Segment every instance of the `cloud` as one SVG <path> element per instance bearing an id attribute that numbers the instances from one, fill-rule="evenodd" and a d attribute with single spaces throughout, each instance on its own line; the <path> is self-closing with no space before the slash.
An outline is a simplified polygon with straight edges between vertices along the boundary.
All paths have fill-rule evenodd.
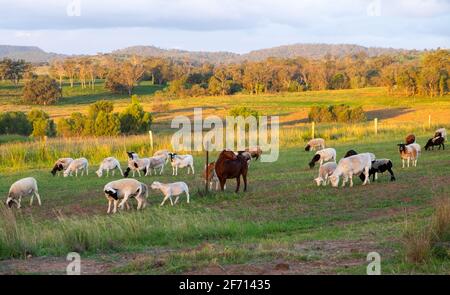
<path id="1" fill-rule="evenodd" d="M 361 18 L 368 17 L 367 12 L 368 8 L 375 3 L 380 6 L 382 16 L 397 17 L 431 18 L 450 13 L 450 2 L 443 0 L 399 0 L 395 1 L 383 0 L 337 0 L 333 1 L 317 0 L 304 0 L 300 1 L 282 0 L 124 0 L 99 0 L 95 1 L 79 0 L 42 0 L 38 1 L 22 0 L 0 0 L 1 7 L 0 16 L 0 28 L 5 29 L 27 30 L 50 29 L 80 29 L 134 27 L 165 28 L 199 31 L 234 30 L 257 28 L 272 24 L 287 25 L 295 27 L 306 26 L 332 21 L 338 22 L 343 19 Z M 70 17 L 67 12 L 68 7 L 81 3 L 79 17 Z"/>

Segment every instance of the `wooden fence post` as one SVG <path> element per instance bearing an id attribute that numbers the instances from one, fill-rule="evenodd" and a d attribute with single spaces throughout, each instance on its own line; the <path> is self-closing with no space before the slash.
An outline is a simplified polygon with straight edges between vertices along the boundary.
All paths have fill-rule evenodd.
<path id="1" fill-rule="evenodd" d="M 150 143 L 151 147 L 151 148 L 153 152 L 153 135 L 151 130 L 150 129 L 149 134 Z"/>
<path id="2" fill-rule="evenodd" d="M 378 118 L 375 118 L 374 121 L 374 125 L 375 135 L 379 134 L 378 133 Z"/>
<path id="3" fill-rule="evenodd" d="M 315 137 L 315 123 L 313 120 L 311 128 L 312 135 L 312 139 L 316 138 Z"/>

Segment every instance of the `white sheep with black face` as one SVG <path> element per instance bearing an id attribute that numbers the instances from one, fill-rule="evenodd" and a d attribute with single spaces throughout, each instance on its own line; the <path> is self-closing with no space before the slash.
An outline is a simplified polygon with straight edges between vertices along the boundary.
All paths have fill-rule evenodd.
<path id="1" fill-rule="evenodd" d="M 147 185 L 138 181 L 134 179 L 121 179 L 114 181 L 110 182 L 104 186 L 104 190 L 105 196 L 108 201 L 108 208 L 107 213 L 109 214 L 111 211 L 111 207 L 113 204 L 113 209 L 112 213 L 116 213 L 118 208 L 123 209 L 125 204 L 129 210 L 128 200 L 131 198 L 135 198 L 138 202 L 137 211 L 146 207 L 146 199 L 148 196 L 148 189 Z"/>
<path id="2" fill-rule="evenodd" d="M 73 160 L 73 158 L 59 158 L 55 163 L 53 168 L 51 172 L 54 177 L 58 172 L 58 176 L 60 173 L 60 171 L 63 171 L 67 169 L 67 168 Z"/>
<path id="3" fill-rule="evenodd" d="M 186 183 L 184 182 L 177 182 L 168 184 L 164 184 L 157 181 L 156 181 L 152 183 L 151 188 L 155 190 L 159 190 L 164 194 L 164 198 L 160 206 L 163 206 L 167 199 L 171 199 L 170 200 L 172 206 L 178 202 L 179 196 L 183 193 L 185 193 L 187 198 L 187 203 L 189 203 L 190 202 L 189 189 Z M 173 202 L 172 197 L 176 197 L 175 202 Z"/>
<path id="4" fill-rule="evenodd" d="M 124 176 L 124 175 L 119 162 L 116 158 L 112 157 L 107 157 L 109 158 L 105 158 L 100 165 L 99 169 L 95 173 L 99 176 L 97 177 L 102 177 L 103 173 L 103 170 L 106 170 L 106 175 L 108 178 L 109 174 L 110 169 L 112 172 L 112 176 L 116 175 L 115 174 L 115 170 L 118 169 L 121 175 Z"/>
<path id="5" fill-rule="evenodd" d="M 321 138 L 316 138 L 310 140 L 305 147 L 305 151 L 309 151 L 320 150 L 325 148 L 325 140 Z"/>
<path id="6" fill-rule="evenodd" d="M 64 177 L 72 176 L 74 172 L 76 177 L 78 176 L 78 172 L 81 171 L 81 176 L 83 176 L 85 172 L 87 176 L 89 171 L 88 172 L 89 165 L 88 160 L 85 158 L 79 158 L 72 161 L 64 172 Z"/>
<path id="7" fill-rule="evenodd" d="M 41 201 L 40 196 L 38 192 L 38 188 L 36 179 L 32 177 L 27 177 L 29 178 L 24 178 L 17 181 L 11 185 L 6 201 L 6 205 L 11 208 L 16 203 L 17 208 L 21 208 L 21 201 L 23 197 L 31 196 L 30 205 L 32 207 L 34 195 L 37 198 L 39 206 L 41 206 Z"/>
<path id="8" fill-rule="evenodd" d="M 333 148 L 327 148 L 317 151 L 316 153 L 313 157 L 311 161 L 310 160 L 309 165 L 311 169 L 315 166 L 315 163 L 319 162 L 319 164 L 321 167 L 323 163 L 328 161 L 332 161 L 335 162 L 336 160 L 336 150 Z"/>
<path id="9" fill-rule="evenodd" d="M 407 162 L 407 166 L 409 169 L 410 165 L 410 161 L 412 161 L 412 165 L 415 167 L 417 166 L 417 162 L 420 154 L 421 152 L 421 147 L 418 143 L 413 143 L 408 145 L 402 144 L 398 144 L 399 148 L 400 157 L 402 161 L 402 168 L 405 168 L 405 162 Z"/>
<path id="10" fill-rule="evenodd" d="M 338 187 L 339 181 L 340 176 L 343 176 L 343 181 L 342 186 L 344 187 L 348 180 L 350 179 L 350 188 L 353 184 L 352 176 L 357 175 L 364 174 L 365 178 L 363 185 L 370 183 L 369 176 L 369 171 L 371 167 L 372 163 L 372 159 L 374 159 L 374 155 L 370 153 L 362 153 L 345 158 L 341 159 L 332 175 L 329 178 L 331 183 L 333 187 Z"/>
<path id="11" fill-rule="evenodd" d="M 178 175 L 178 168 L 186 168 L 187 166 L 187 174 L 189 174 L 191 169 L 193 174 L 195 173 L 194 169 L 194 165 L 193 156 L 191 155 L 179 155 L 175 153 L 169 153 L 169 155 L 171 163 L 173 170 L 173 174 L 171 175 L 175 176 Z"/>

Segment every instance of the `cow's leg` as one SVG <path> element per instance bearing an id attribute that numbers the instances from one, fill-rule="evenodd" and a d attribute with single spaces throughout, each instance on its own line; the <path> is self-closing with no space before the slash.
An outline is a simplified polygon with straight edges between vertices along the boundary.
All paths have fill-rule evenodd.
<path id="1" fill-rule="evenodd" d="M 240 175 L 236 178 L 237 184 L 237 186 L 235 192 L 238 193 L 240 186 Z"/>
<path id="2" fill-rule="evenodd" d="M 247 190 L 247 175 L 246 174 L 242 174 L 244 182 L 244 192 L 248 191 Z"/>

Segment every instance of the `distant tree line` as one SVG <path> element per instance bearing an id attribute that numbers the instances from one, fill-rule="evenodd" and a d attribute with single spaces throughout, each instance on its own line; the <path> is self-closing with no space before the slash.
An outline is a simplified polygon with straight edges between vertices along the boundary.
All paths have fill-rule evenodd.
<path id="1" fill-rule="evenodd" d="M 215 65 L 207 63 L 197 64 L 188 60 L 180 61 L 163 58 L 143 58 L 136 56 L 129 57 L 108 55 L 78 58 L 72 58 L 54 62 L 51 66 L 52 77 L 59 80 L 68 79 L 72 86 L 75 79 L 79 80 L 82 87 L 93 86 L 97 78 L 106 80 L 105 87 L 114 92 L 131 94 L 135 86 L 142 80 L 150 81 L 154 84 L 166 85 L 163 91 L 157 94 L 168 97 L 181 97 L 215 95 L 227 95 L 237 93 L 255 94 L 281 92 L 295 92 L 313 90 L 347 89 L 369 87 L 387 87 L 390 93 L 410 96 L 418 94 L 430 96 L 443 95 L 450 90 L 450 50 L 437 50 L 425 53 L 419 58 L 415 55 L 402 54 L 371 57 L 362 53 L 336 58 L 329 55 L 321 59 L 294 58 L 290 59 L 269 58 L 263 61 L 247 62 Z"/>
<path id="2" fill-rule="evenodd" d="M 50 66 L 50 78 L 41 78 L 28 75 L 27 83 L 32 84 L 28 89 L 40 91 L 24 93 L 24 100 L 29 103 L 42 104 L 55 103 L 60 97 L 56 85 L 61 89 L 63 81 L 68 81 L 72 88 L 77 80 L 82 88 L 94 88 L 98 79 L 105 80 L 105 87 L 112 92 L 131 94 L 140 81 L 149 81 L 153 84 L 164 85 L 164 89 L 156 94 L 165 98 L 213 95 L 228 95 L 238 93 L 254 94 L 319 90 L 347 89 L 369 87 L 386 87 L 390 94 L 409 96 L 422 95 L 433 97 L 448 94 L 450 87 L 450 50 L 435 50 L 419 55 L 410 55 L 403 53 L 370 57 L 365 52 L 338 58 L 329 56 L 319 59 L 294 58 L 290 59 L 270 58 L 263 61 L 246 61 L 241 63 L 223 64 L 195 63 L 188 60 L 174 60 L 166 58 L 146 58 L 135 56 L 102 55 L 55 60 Z M 5 58 L 0 64 L 0 80 L 12 80 L 16 84 L 26 76 L 31 67 L 23 61 L 14 61 Z M 45 83 L 45 87 L 37 87 L 34 83 Z"/>
<path id="3" fill-rule="evenodd" d="M 41 110 L 33 110 L 27 114 L 23 112 L 4 112 L 0 114 L 0 134 L 18 134 L 26 136 L 32 136 L 37 138 L 46 136 L 51 137 L 58 135 L 64 137 L 95 136 L 114 136 L 122 134 L 139 134 L 149 130 L 152 122 L 152 117 L 150 113 L 144 111 L 137 98 L 133 96 L 131 104 L 126 109 L 119 113 L 113 113 L 114 107 L 112 103 L 104 100 L 98 101 L 90 106 L 87 115 L 78 112 L 74 113 L 68 118 L 60 119 L 57 124 L 51 119 L 48 114 Z"/>

